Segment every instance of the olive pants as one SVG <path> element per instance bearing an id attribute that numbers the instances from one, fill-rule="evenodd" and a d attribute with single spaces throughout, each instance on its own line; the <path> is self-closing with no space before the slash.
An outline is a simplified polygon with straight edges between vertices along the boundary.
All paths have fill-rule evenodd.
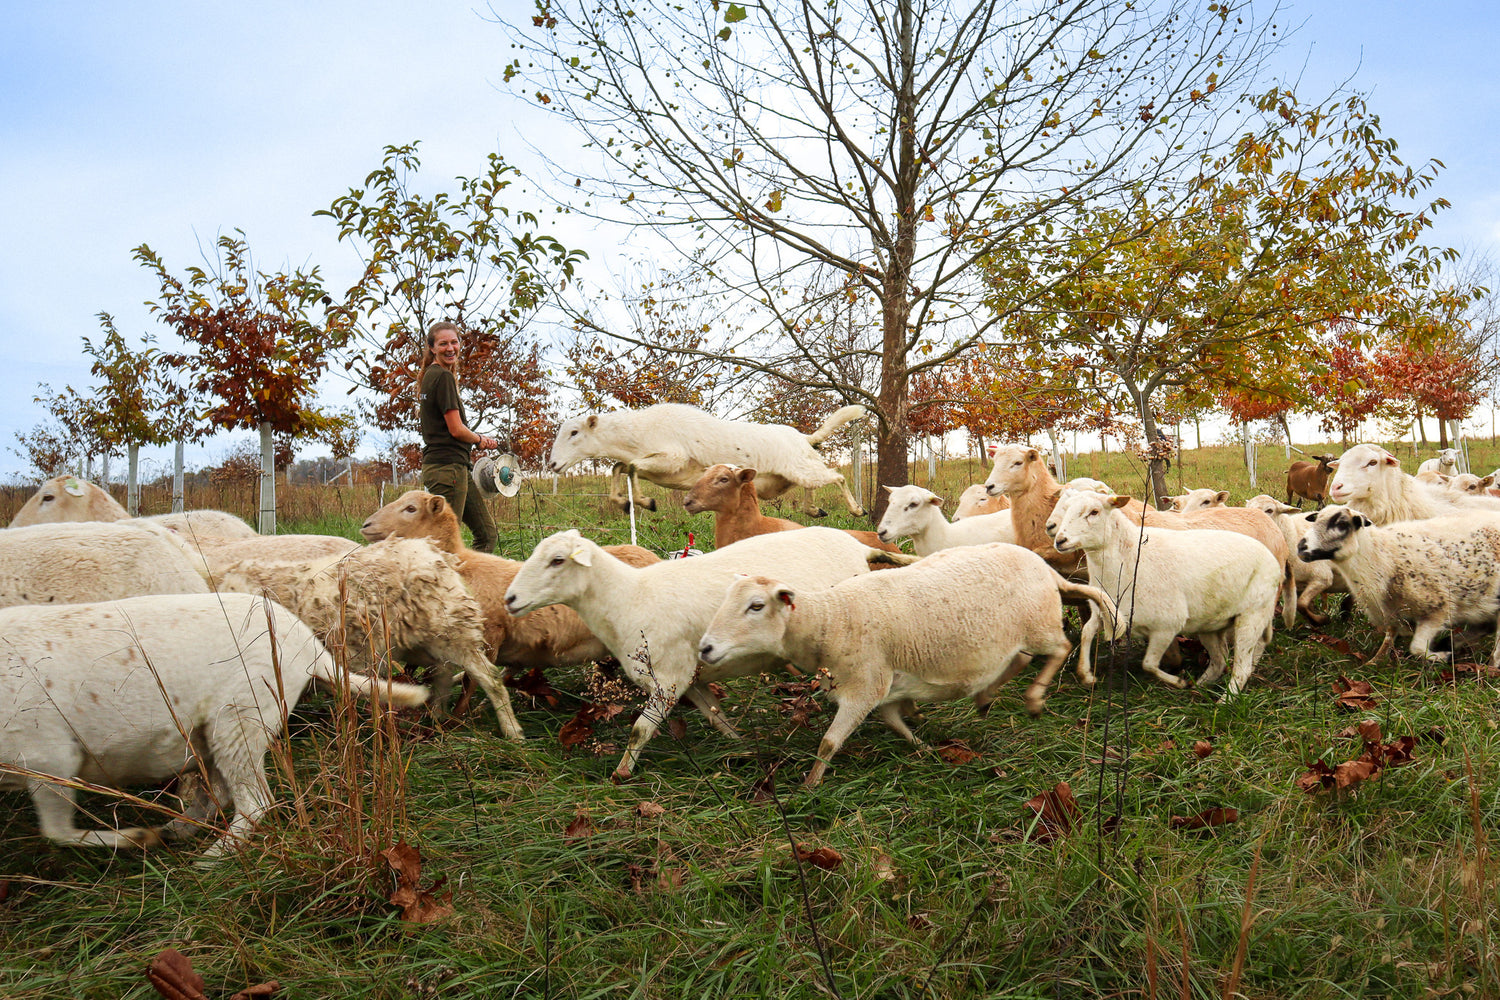
<path id="1" fill-rule="evenodd" d="M 473 482 L 469 467 L 462 465 L 434 465 L 424 464 L 421 468 L 421 478 L 424 490 L 447 500 L 462 523 L 469 527 L 473 535 L 473 550 L 494 554 L 499 532 L 477 484 Z"/>

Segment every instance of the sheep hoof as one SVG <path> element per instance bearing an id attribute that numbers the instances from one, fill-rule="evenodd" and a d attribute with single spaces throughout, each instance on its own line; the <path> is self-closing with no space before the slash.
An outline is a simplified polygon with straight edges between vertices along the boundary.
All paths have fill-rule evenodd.
<path id="1" fill-rule="evenodd" d="M 648 498 L 640 502 L 641 507 L 648 511 L 655 512 L 657 509 L 657 502 L 655 498 Z"/>
<path id="2" fill-rule="evenodd" d="M 618 768 L 610 774 L 610 778 L 611 782 L 616 785 L 622 784 L 630 779 L 631 772 Z"/>
<path id="3" fill-rule="evenodd" d="M 813 507 L 807 511 L 808 516 L 814 518 L 823 518 L 827 516 L 827 511 L 820 507 Z"/>

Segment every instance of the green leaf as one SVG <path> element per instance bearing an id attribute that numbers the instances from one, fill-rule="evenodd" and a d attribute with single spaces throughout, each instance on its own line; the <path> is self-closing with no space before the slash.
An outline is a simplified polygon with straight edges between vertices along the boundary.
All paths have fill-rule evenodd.
<path id="1" fill-rule="evenodd" d="M 746 7 L 734 4 L 730 4 L 725 16 L 725 22 L 729 24 L 736 23 L 746 19 L 747 15 Z"/>

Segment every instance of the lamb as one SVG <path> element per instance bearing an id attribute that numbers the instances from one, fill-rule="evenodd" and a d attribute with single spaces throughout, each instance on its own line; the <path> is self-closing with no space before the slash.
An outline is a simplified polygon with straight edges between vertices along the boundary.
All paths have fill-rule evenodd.
<path id="1" fill-rule="evenodd" d="M 1349 593 L 1348 583 L 1332 561 L 1309 562 L 1293 557 L 1289 562 L 1298 592 L 1296 607 L 1313 624 L 1321 626 L 1328 623 L 1329 617 L 1313 610 L 1312 602 L 1323 593 Z M 1300 508 L 1283 503 L 1268 495 L 1263 494 L 1246 501 L 1245 507 L 1262 512 L 1268 516 L 1281 532 L 1290 552 L 1296 552 L 1298 543 L 1311 527 L 1302 518 L 1291 516 L 1303 513 Z M 1285 622 L 1288 628 L 1292 622 Z"/>
<path id="2" fill-rule="evenodd" d="M 243 561 L 225 570 L 217 580 L 218 592 L 264 594 L 291 610 L 333 650 L 345 649 L 350 670 L 371 673 L 391 657 L 406 663 L 437 667 L 435 710 L 442 712 L 451 688 L 451 668 L 455 664 L 487 694 L 503 734 L 512 741 L 525 739 L 504 686 L 498 682 L 485 650 L 482 612 L 458 572 L 455 557 L 437 550 L 427 539 L 392 538 L 339 555 L 303 562 Z"/>
<path id="3" fill-rule="evenodd" d="M 285 608 L 249 595 L 199 595 L 143 596 L 114 602 L 38 607 L 17 607 L 1 611 L 0 684 L 0 788 L 29 791 L 43 835 L 61 844 L 148 848 L 190 829 L 210 813 L 211 797 L 235 810 L 226 835 L 208 850 L 214 856 L 247 835 L 271 804 L 263 763 L 267 748 L 310 681 L 340 687 L 346 678 L 310 630 Z M 168 778 L 190 768 L 207 778 L 183 817 L 161 828 L 85 831 L 74 826 L 75 784 L 82 782 L 120 787 Z M 364 697 L 378 695 L 398 707 L 422 704 L 427 690 L 417 686 L 376 682 L 357 674 L 346 677 L 351 691 Z"/>
<path id="4" fill-rule="evenodd" d="M 543 539 L 516 575 L 506 595 L 506 607 L 518 617 L 550 604 L 568 604 L 619 660 L 627 677 L 647 694 L 647 703 L 634 725 L 627 750 L 613 775 L 618 781 L 629 777 L 644 747 L 681 696 L 687 698 L 721 732 L 737 738 L 738 732 L 723 718 L 718 700 L 708 688 L 710 682 L 780 667 L 782 662 L 772 657 L 748 657 L 726 667 L 699 667 L 697 652 L 701 638 L 735 572 L 774 573 L 794 587 L 830 586 L 843 579 L 868 572 L 868 560 L 907 562 L 909 558 L 868 548 L 841 531 L 815 527 L 752 537 L 706 555 L 663 562 L 641 568 L 630 567 L 571 529 Z"/>
<path id="5" fill-rule="evenodd" d="M 850 577 L 827 589 L 794 587 L 763 576 L 737 576 L 701 639 L 698 656 L 708 668 L 719 668 L 742 657 L 784 659 L 829 678 L 837 711 L 820 744 L 817 762 L 806 777 L 807 787 L 816 787 L 845 739 L 874 710 L 888 726 L 917 746 L 923 746 L 901 718 L 900 706 L 913 700 L 934 701 L 973 697 L 980 714 L 986 713 L 999 687 L 1035 656 L 1047 657 L 1026 695 L 1027 708 L 1034 716 L 1044 710 L 1046 690 L 1073 646 L 1063 634 L 1060 591 L 1094 601 L 1098 609 L 1113 616 L 1115 606 L 1101 589 L 1069 583 L 1033 553 L 1003 542 L 945 550 L 899 572 Z"/>
<path id="6" fill-rule="evenodd" d="M 954 522 L 970 517 L 993 513 L 1011 508 L 1010 499 L 1005 496 L 990 496 L 984 483 L 967 486 L 960 495 L 957 507 L 952 517 Z"/>
<path id="7" fill-rule="evenodd" d="M 23 604 L 68 604 L 103 601 L 149 594 L 205 594 L 211 589 L 191 550 L 176 536 L 164 528 L 136 523 L 81 522 L 40 524 L 0 531 L 0 608 Z"/>
<path id="8" fill-rule="evenodd" d="M 811 489 L 837 483 L 850 512 L 863 515 L 840 472 L 828 466 L 814 449 L 847 423 L 866 415 L 864 406 L 850 405 L 833 412 L 813 434 L 804 434 L 790 426 L 720 419 L 698 408 L 681 404 L 657 404 L 646 408 L 575 416 L 560 426 L 549 457 L 551 471 L 561 472 L 590 457 L 615 461 L 610 498 L 625 511 L 630 503 L 621 493 L 621 477 L 629 477 L 632 488 L 637 474 L 658 485 L 679 490 L 689 490 L 710 465 L 724 463 L 760 470 L 756 488 L 761 499 L 774 499 L 795 485 L 803 487 L 811 509 Z M 641 502 L 648 509 L 655 510 L 655 500 Z"/>
<path id="9" fill-rule="evenodd" d="M 484 642 L 493 662 L 512 669 L 572 666 L 604 658 L 610 653 L 572 609 L 558 605 L 539 609 L 522 619 L 515 619 L 505 607 L 505 594 L 522 563 L 466 548 L 462 543 L 458 520 L 445 498 L 421 491 L 410 491 L 373 513 L 360 530 L 371 543 L 392 537 L 424 538 L 456 558 L 458 570 L 484 613 Z M 661 561 L 657 555 L 636 545 L 607 546 L 606 551 L 632 566 L 645 566 Z"/>
<path id="10" fill-rule="evenodd" d="M 684 496 L 683 506 L 691 514 L 711 511 L 715 516 L 715 549 L 721 548 L 747 537 L 781 531 L 799 530 L 805 526 L 794 521 L 766 516 L 762 513 L 754 482 L 758 471 L 717 463 L 708 469 Z M 842 529 L 864 544 L 889 551 L 900 551 L 896 546 L 886 544 L 873 530 Z"/>
<path id="11" fill-rule="evenodd" d="M 1252 537 L 1264 544 L 1283 568 L 1282 593 L 1283 625 L 1288 628 L 1293 626 L 1299 605 L 1292 544 L 1282 530 L 1264 512 L 1254 509 L 1229 508 L 1224 505 L 1229 497 L 1228 492 L 1199 488 L 1180 496 L 1167 498 L 1181 519 L 1180 524 L 1171 526 L 1190 528 L 1213 528 L 1232 531 Z"/>
<path id="12" fill-rule="evenodd" d="M 1164 530 L 1133 525 L 1122 511 L 1129 498 L 1081 495 L 1071 501 L 1053 542 L 1060 552 L 1086 552 L 1090 584 L 1109 592 L 1131 634 L 1148 639 L 1142 669 L 1172 686 L 1185 687 L 1187 681 L 1160 671 L 1160 659 L 1178 633 L 1199 636 L 1210 656 L 1210 665 L 1200 683 L 1211 683 L 1223 673 L 1227 658 L 1227 640 L 1234 635 L 1234 663 L 1221 703 L 1244 689 L 1271 634 L 1275 602 L 1283 571 L 1263 544 L 1238 533 L 1208 529 Z M 1099 616 L 1092 616 L 1083 629 L 1077 674 L 1086 685 L 1095 682 L 1090 661 L 1093 639 L 1100 626 Z"/>
<path id="13" fill-rule="evenodd" d="M 1372 518 L 1345 506 L 1332 506 L 1307 517 L 1313 529 L 1298 543 L 1298 555 L 1305 560 L 1332 560 L 1349 583 L 1356 603 L 1373 624 L 1384 633 L 1384 641 L 1372 660 L 1381 659 L 1392 650 L 1398 628 L 1407 620 L 1416 624 L 1410 646 L 1411 653 L 1439 662 L 1451 661 L 1451 653 L 1433 652 L 1431 642 L 1441 630 L 1464 623 L 1500 627 L 1500 514 L 1476 511 L 1456 515 L 1377 527 Z M 1492 667 L 1500 667 L 1500 647 L 1498 643 L 1490 658 Z"/>
<path id="14" fill-rule="evenodd" d="M 60 476 L 43 483 L 12 520 L 11 527 L 18 527 L 46 523 L 97 521 L 111 522 L 131 519 L 130 513 L 101 487 L 73 476 Z M 153 516 L 144 519 L 186 534 L 199 534 L 229 537 L 254 537 L 256 532 L 241 519 L 225 512 L 210 510 L 197 510 Z"/>
<path id="15" fill-rule="evenodd" d="M 1329 490 L 1329 498 L 1336 503 L 1354 508 L 1367 515 L 1374 524 L 1383 526 L 1397 522 L 1452 515 L 1462 511 L 1462 499 L 1437 487 L 1425 486 L 1401 470 L 1399 460 L 1379 445 L 1359 444 L 1343 453 L 1331 466 L 1337 472 Z"/>
<path id="16" fill-rule="evenodd" d="M 950 524 L 941 514 L 942 498 L 919 486 L 908 485 L 899 487 L 882 487 L 890 494 L 886 510 L 877 528 L 878 537 L 888 542 L 911 536 L 915 553 L 921 556 L 958 546 L 977 545 L 992 542 L 1015 543 L 1015 534 L 1009 510 L 967 518 Z"/>
<path id="17" fill-rule="evenodd" d="M 1329 478 L 1336 461 L 1333 455 L 1312 455 L 1313 461 L 1300 461 L 1292 463 L 1286 474 L 1286 503 L 1291 504 L 1295 502 L 1300 506 L 1300 500 L 1293 500 L 1298 497 L 1311 500 L 1320 506 L 1327 501 L 1327 491 Z"/>
<path id="18" fill-rule="evenodd" d="M 1495 495 L 1493 488 L 1495 481 L 1495 473 L 1482 477 L 1468 473 L 1458 473 L 1448 478 L 1445 487 L 1452 492 L 1478 497 Z"/>
<path id="19" fill-rule="evenodd" d="M 1436 457 L 1423 461 L 1418 468 L 1418 474 L 1426 472 L 1432 472 L 1445 476 L 1452 476 L 1458 473 L 1458 462 L 1461 454 L 1457 449 L 1446 448 L 1440 450 Z"/>

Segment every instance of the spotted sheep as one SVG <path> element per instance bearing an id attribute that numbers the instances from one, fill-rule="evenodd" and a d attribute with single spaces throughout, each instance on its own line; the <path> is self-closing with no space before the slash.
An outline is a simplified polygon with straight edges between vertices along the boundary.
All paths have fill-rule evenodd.
<path id="1" fill-rule="evenodd" d="M 1397 634 L 1410 622 L 1414 627 L 1410 648 L 1413 654 L 1444 663 L 1453 654 L 1432 651 L 1431 642 L 1442 630 L 1461 625 L 1500 626 L 1500 514 L 1478 511 L 1451 516 L 1404 522 L 1382 527 L 1365 514 L 1345 506 L 1331 506 L 1318 513 L 1305 515 L 1313 526 L 1298 544 L 1298 556 L 1305 560 L 1332 560 L 1348 582 L 1358 607 L 1385 636 L 1374 660 L 1391 652 Z M 1500 647 L 1498 643 L 1489 661 L 1500 668 Z"/>

